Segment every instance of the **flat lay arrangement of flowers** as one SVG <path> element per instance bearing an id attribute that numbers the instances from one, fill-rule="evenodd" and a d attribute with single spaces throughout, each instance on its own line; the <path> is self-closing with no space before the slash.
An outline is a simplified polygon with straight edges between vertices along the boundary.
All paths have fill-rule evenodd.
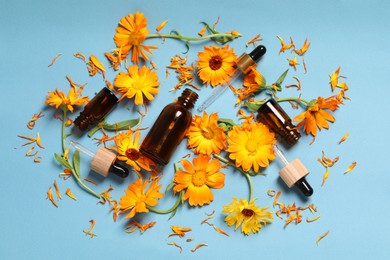
<path id="1" fill-rule="evenodd" d="M 125 233 L 152 232 L 158 221 L 144 222 L 141 217 L 147 214 L 164 214 L 173 233 L 167 234 L 167 245 L 175 247 L 181 253 L 185 244 L 193 239 L 171 240 L 177 236 L 182 238 L 191 232 L 193 227 L 175 225 L 176 214 L 186 214 L 188 207 L 204 207 L 213 203 L 215 192 L 223 193 L 230 174 L 237 171 L 247 183 L 248 197 L 242 197 L 229 193 L 231 201 L 218 210 L 205 209 L 205 217 L 199 224 L 211 226 L 210 232 L 215 232 L 228 237 L 231 232 L 241 232 L 243 237 L 262 235 L 261 229 L 274 225 L 275 220 L 285 228 L 292 224 L 321 222 L 320 205 L 315 204 L 315 198 L 305 205 L 283 203 L 283 190 L 268 189 L 263 192 L 263 197 L 254 197 L 255 178 L 268 178 L 267 166 L 277 158 L 274 149 L 276 143 L 284 144 L 280 137 L 265 124 L 257 119 L 257 111 L 270 97 L 283 107 L 291 107 L 293 112 L 289 114 L 296 129 L 301 135 L 310 137 L 310 145 L 316 142 L 316 136 L 328 134 L 336 118 L 335 111 L 341 111 L 353 100 L 348 95 L 348 75 L 343 75 L 343 68 L 335 64 L 334 71 L 323 71 L 329 78 L 329 82 L 319 82 L 318 95 L 313 97 L 305 96 L 305 86 L 295 72 L 310 73 L 310 59 L 305 57 L 313 43 L 308 38 L 301 42 L 296 42 L 293 35 L 275 35 L 273 40 L 280 42 L 280 51 L 266 55 L 287 57 L 281 61 L 284 68 L 275 79 L 263 74 L 260 67 L 251 66 L 247 73 L 232 81 L 240 55 L 231 46 L 232 42 L 246 46 L 248 53 L 261 44 L 263 39 L 258 31 L 249 36 L 250 40 L 245 40 L 239 28 L 220 28 L 219 21 L 224 16 L 216 17 L 216 21 L 200 22 L 198 35 L 183 35 L 179 29 L 169 28 L 169 19 L 153 26 L 148 23 L 147 13 L 136 11 L 118 19 L 118 27 L 113 29 L 113 45 L 104 53 L 74 53 L 74 63 L 85 62 L 85 73 L 92 77 L 100 77 L 105 86 L 118 97 L 118 102 L 128 102 L 132 107 L 128 112 L 129 116 L 121 121 L 110 121 L 109 115 L 87 130 L 88 141 L 115 153 L 117 160 L 121 161 L 137 179 L 129 183 L 120 197 L 114 197 L 111 192 L 116 188 L 114 183 L 102 189 L 96 179 L 86 177 L 88 169 L 79 166 L 83 155 L 71 147 L 70 141 L 78 138 L 74 133 L 74 120 L 93 97 L 84 95 L 84 90 L 89 85 L 77 83 L 68 75 L 64 74 L 69 86 L 64 88 L 48 86 L 44 106 L 55 111 L 55 118 L 46 117 L 44 112 L 39 112 L 26 119 L 27 130 L 19 134 L 25 154 L 35 164 L 52 158 L 41 158 L 40 149 L 50 150 L 53 154 L 53 164 L 59 164 L 63 171 L 53 173 L 53 184 L 44 192 L 49 203 L 58 208 L 65 195 L 79 204 L 78 197 L 93 196 L 101 209 L 102 214 L 109 213 L 114 222 L 126 223 Z M 235 95 L 236 102 L 224 105 L 235 109 L 236 113 L 229 118 L 220 117 L 218 109 L 212 106 L 201 112 L 196 112 L 197 104 L 193 110 L 192 120 L 180 145 L 186 146 L 186 153 L 178 155 L 181 159 L 163 167 L 140 152 L 141 144 L 151 126 L 144 123 L 145 118 L 158 116 L 149 112 L 148 107 L 161 92 L 177 92 L 177 97 L 187 88 L 199 94 L 199 104 L 207 97 L 204 90 L 208 88 L 214 89 L 227 87 L 225 95 Z M 320 186 L 326 185 L 334 164 L 342 162 L 345 166 L 344 174 L 352 174 L 359 163 L 355 161 L 341 161 L 339 156 L 330 159 L 324 150 L 318 157 L 317 171 L 323 175 Z M 164 64 L 154 62 L 153 55 L 159 51 L 159 46 L 150 44 L 150 39 L 161 39 L 161 46 L 167 41 L 178 41 L 183 43 L 183 49 Z M 58 133 L 61 150 L 55 150 L 34 128 L 42 120 L 52 120 L 52 129 Z M 92 218 L 79 233 L 93 239 L 98 239 L 102 234 L 95 233 L 94 228 L 98 223 Z M 178 83 L 173 86 L 164 85 L 157 71 L 164 71 L 167 77 L 175 77 Z M 77 182 L 79 190 L 70 190 L 58 184 L 60 179 Z M 331 235 L 332 231 L 324 227 L 324 233 L 315 234 L 314 245 Z M 203 49 L 196 53 L 197 59 L 191 60 L 187 54 L 193 52 L 192 44 L 202 45 Z M 170 207 L 162 208 L 158 203 L 168 195 L 174 198 Z M 204 249 L 208 246 L 207 242 L 194 242 L 191 252 Z M 58 54 L 46 65 L 50 68 L 61 62 L 62 54 Z M 335 146 L 350 141 L 348 128 Z M 223 216 L 225 226 L 215 225 L 211 219 Z M 296 96 L 285 96 L 285 89 L 296 89 Z M 171 184 L 163 185 L 161 179 L 169 179 Z M 114 75 L 111 82 L 106 75 Z M 221 98 L 214 102 L 226 102 Z M 330 89 L 333 94 L 326 95 Z M 113 109 L 125 109 L 119 106 Z"/>

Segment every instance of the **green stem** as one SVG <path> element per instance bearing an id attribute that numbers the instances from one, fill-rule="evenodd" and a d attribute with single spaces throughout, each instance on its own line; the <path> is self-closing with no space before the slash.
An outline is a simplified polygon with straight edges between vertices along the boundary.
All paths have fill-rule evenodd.
<path id="1" fill-rule="evenodd" d="M 295 101 L 299 103 L 305 103 L 306 106 L 308 106 L 310 102 L 304 99 L 297 97 L 298 98 L 292 97 L 289 97 L 285 98 L 278 98 L 274 100 L 278 102 L 294 101 Z"/>
<path id="2" fill-rule="evenodd" d="M 249 203 L 252 199 L 253 187 L 252 179 L 251 181 L 251 176 L 249 174 L 245 173 L 244 174 L 248 182 L 249 188 Z"/>
<path id="3" fill-rule="evenodd" d="M 172 34 L 150 34 L 145 37 L 147 38 L 167 38 L 183 40 L 190 41 L 200 41 L 212 38 L 225 37 L 236 37 L 229 33 L 220 33 L 218 34 L 212 34 L 200 37 L 187 37 L 182 35 Z"/>
<path id="4" fill-rule="evenodd" d="M 62 139 L 62 147 L 63 153 L 64 153 L 66 149 L 65 138 L 66 140 L 65 131 L 65 122 L 67 114 L 67 110 L 65 109 L 63 109 L 63 113 L 62 128 L 62 133 L 61 131 Z"/>
<path id="5" fill-rule="evenodd" d="M 159 210 L 155 208 L 148 206 L 146 207 L 151 211 L 160 214 L 168 214 L 176 210 L 180 204 L 182 200 L 182 196 L 184 195 L 184 191 L 182 191 L 180 192 L 175 204 L 169 209 L 165 210 Z"/>
<path id="6" fill-rule="evenodd" d="M 87 191 L 99 199 L 101 198 L 101 195 L 97 193 L 90 188 L 79 178 L 75 172 L 75 171 L 72 167 L 71 172 L 72 170 L 72 174 L 75 178 L 80 186 Z M 70 163 L 68 158 L 67 162 L 68 161 Z"/>

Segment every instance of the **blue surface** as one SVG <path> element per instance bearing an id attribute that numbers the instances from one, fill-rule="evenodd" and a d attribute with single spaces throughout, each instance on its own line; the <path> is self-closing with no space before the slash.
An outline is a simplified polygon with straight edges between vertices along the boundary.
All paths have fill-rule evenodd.
<path id="1" fill-rule="evenodd" d="M 389 1 L 204 1 L 73 1 L 0 1 L 0 84 L 2 91 L 1 100 L 1 172 L 0 197 L 2 201 L 0 220 L 0 259 L 7 259 L 136 259 L 177 259 L 181 258 L 228 259 L 255 258 L 268 259 L 383 259 L 389 256 L 390 211 L 388 204 L 390 197 L 388 163 L 389 95 L 389 43 L 390 5 Z M 72 179 L 65 181 L 57 177 L 62 168 L 56 164 L 52 156 L 54 152 L 60 152 L 60 122 L 53 119 L 54 110 L 43 105 L 46 93 L 56 88 L 68 90 L 67 74 L 77 83 L 88 83 L 84 93 L 91 96 L 105 85 L 100 76 L 89 77 L 84 63 L 73 57 L 74 53 L 94 54 L 104 62 L 103 53 L 115 47 L 112 39 L 118 22 L 122 17 L 138 10 L 146 15 L 150 32 L 163 20 L 170 20 L 164 30 L 177 29 L 186 35 L 195 36 L 201 28 L 201 20 L 212 24 L 220 15 L 219 31 L 237 30 L 244 36 L 231 43 L 237 54 L 250 50 L 244 43 L 260 32 L 268 51 L 259 68 L 269 82 L 273 81 L 288 67 L 286 59 L 294 56 L 288 53 L 277 55 L 280 47 L 276 34 L 287 40 L 291 35 L 299 47 L 307 37 L 312 44 L 305 57 L 309 72 L 304 75 L 301 65 L 296 72 L 291 69 L 286 82 L 293 82 L 292 76 L 298 76 L 302 82 L 302 96 L 308 99 L 331 95 L 327 77 L 341 65 L 341 72 L 350 88 L 347 94 L 352 100 L 335 112 L 336 121 L 329 129 L 320 132 L 315 143 L 310 146 L 311 136 L 305 136 L 285 155 L 291 159 L 299 157 L 311 171 L 308 178 L 316 193 L 306 202 L 293 191 L 289 191 L 277 177 L 278 165 L 273 162 L 267 170 L 268 176 L 253 178 L 258 205 L 272 207 L 272 200 L 266 193 L 268 189 L 282 190 L 281 202 L 305 205 L 314 202 L 322 218 L 313 223 L 292 224 L 283 229 L 284 222 L 276 217 L 273 223 L 262 229 L 260 233 L 246 237 L 223 222 L 222 207 L 231 201 L 231 197 L 247 198 L 248 190 L 245 178 L 236 172 L 226 169 L 226 183 L 222 190 L 213 190 L 215 201 L 209 206 L 198 208 L 181 207 L 173 219 L 155 214 L 142 215 L 137 219 L 143 222 L 157 221 L 156 226 L 141 235 L 138 231 L 130 235 L 123 231 L 128 221 L 121 217 L 115 224 L 106 206 L 96 205 L 97 200 L 82 190 Z M 165 66 L 169 64 L 170 58 L 185 51 L 184 43 L 176 41 L 147 40 L 149 44 L 159 46 L 152 58 L 157 65 L 162 90 L 151 104 L 143 125 L 150 126 L 161 109 L 180 93 L 168 92 L 177 82 L 173 73 L 165 80 Z M 18 134 L 32 136 L 40 132 L 45 149 L 38 153 L 44 158 L 41 164 L 35 164 L 24 155 L 27 150 Z M 77 197 L 77 201 L 66 198 L 58 202 L 60 208 L 56 208 L 46 199 L 46 192 L 56 179 L 63 193 L 69 186 Z M 236 120 L 233 95 L 226 92 L 223 101 L 211 105 L 208 113 L 218 111 L 220 116 Z M 102 191 L 112 184 L 115 188 L 111 195 L 119 199 L 127 185 L 136 179 L 133 175 L 124 181 L 113 178 L 102 179 L 96 189 Z M 340 156 L 339 162 L 330 169 L 330 176 L 325 185 L 321 187 L 322 176 L 325 170 L 317 161 L 323 149 L 330 158 Z M 171 225 L 190 227 L 194 230 L 186 237 L 196 239 L 189 243 L 180 238 L 166 239 Z M 137 114 L 127 110 L 132 104 L 127 102 L 110 114 L 109 121 L 131 119 Z M 200 224 L 205 214 L 217 210 L 212 223 L 229 233 L 229 237 L 218 234 L 209 226 Z M 187 57 L 193 62 L 204 45 L 213 45 L 212 41 L 192 45 Z M 40 111 L 45 114 L 32 131 L 26 128 L 26 124 L 33 114 Z M 82 231 L 88 228 L 90 219 L 96 219 L 95 232 L 98 236 L 90 240 Z M 164 186 L 169 183 L 174 167 L 170 164 L 165 167 Z M 184 141 L 171 161 L 177 161 L 187 152 Z M 158 207 L 167 208 L 175 202 L 169 197 L 162 200 Z M 352 161 L 357 161 L 357 167 L 347 175 L 342 174 Z M 82 136 L 81 141 L 88 147 L 95 149 L 94 141 Z M 282 91 L 281 96 L 299 95 L 294 88 Z M 167 245 L 167 241 L 174 241 L 183 246 L 183 254 L 175 247 Z M 193 253 L 189 251 L 202 241 L 209 245 Z M 46 67 L 57 53 L 62 53 L 53 67 Z M 341 146 L 336 143 L 349 130 L 350 136 Z M 301 112 L 282 105 L 292 117 Z M 329 235 L 316 245 L 316 238 L 329 230 Z M 200 102 L 212 89 L 202 88 Z M 112 81 L 116 74 L 110 69 L 106 77 Z M 86 163 L 82 163 L 83 174 L 88 175 Z"/>

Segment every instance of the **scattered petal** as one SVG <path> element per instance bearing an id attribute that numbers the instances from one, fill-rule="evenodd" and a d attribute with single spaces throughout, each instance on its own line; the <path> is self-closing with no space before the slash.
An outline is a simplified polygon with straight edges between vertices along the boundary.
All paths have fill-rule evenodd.
<path id="1" fill-rule="evenodd" d="M 56 181 L 54 181 L 54 185 L 56 192 L 57 197 L 60 199 L 62 199 L 62 198 L 58 185 Z"/>
<path id="2" fill-rule="evenodd" d="M 74 200 L 77 200 L 73 193 L 71 192 L 70 188 L 68 188 L 65 193 L 65 194 Z"/>
<path id="3" fill-rule="evenodd" d="M 56 55 L 48 66 L 49 67 L 53 66 L 55 62 L 57 59 L 58 58 L 63 54 L 60 53 Z"/>
<path id="4" fill-rule="evenodd" d="M 197 251 L 200 247 L 207 246 L 209 245 L 205 243 L 200 243 L 202 244 L 198 244 L 195 248 L 190 251 L 193 252 Z"/>
<path id="5" fill-rule="evenodd" d="M 88 230 L 86 231 L 87 230 L 83 230 L 83 231 L 85 234 L 90 236 L 90 238 L 92 238 L 97 235 L 93 233 L 92 230 L 94 228 L 95 224 L 95 219 L 94 221 L 93 219 L 89 221 L 91 224 Z"/>
<path id="6" fill-rule="evenodd" d="M 52 191 L 52 187 L 51 186 L 47 192 L 47 199 L 49 199 L 52 203 L 54 206 L 58 208 L 58 204 L 56 202 L 53 197 Z"/>
<path id="7" fill-rule="evenodd" d="M 327 232 L 317 238 L 316 243 L 318 247 L 319 242 L 330 233 L 329 232 L 328 230 Z"/>
<path id="8" fill-rule="evenodd" d="M 352 162 L 352 163 L 347 169 L 344 173 L 345 174 L 353 170 L 357 164 L 357 162 L 356 161 Z"/>
<path id="9" fill-rule="evenodd" d="M 306 217 L 306 222 L 310 223 L 315 221 L 319 219 L 320 217 L 320 215 L 317 216 L 311 219 L 307 218 Z"/>
<path id="10" fill-rule="evenodd" d="M 340 144 L 345 141 L 348 137 L 349 136 L 349 132 L 348 132 L 339 140 L 338 144 Z"/>
<path id="11" fill-rule="evenodd" d="M 182 247 L 181 246 L 174 242 L 169 242 L 166 244 L 171 245 L 172 245 L 179 248 L 180 249 L 180 253 L 182 253 Z"/>

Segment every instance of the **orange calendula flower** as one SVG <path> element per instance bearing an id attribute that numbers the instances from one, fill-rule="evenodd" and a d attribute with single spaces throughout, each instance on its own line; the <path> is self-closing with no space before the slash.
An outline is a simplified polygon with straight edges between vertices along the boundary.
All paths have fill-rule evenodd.
<path id="1" fill-rule="evenodd" d="M 223 206 L 223 213 L 228 214 L 224 221 L 230 226 L 235 225 L 236 230 L 241 224 L 241 232 L 248 236 L 251 232 L 256 233 L 263 227 L 261 226 L 272 222 L 273 219 L 272 212 L 268 211 L 268 207 L 264 208 L 261 208 L 255 205 L 255 201 L 253 200 L 249 202 L 243 199 L 238 200 L 234 197 L 233 200 L 229 205 Z"/>
<path id="2" fill-rule="evenodd" d="M 146 180 L 143 182 L 141 178 L 140 178 L 133 183 L 129 185 L 127 190 L 125 190 L 125 195 L 120 198 L 119 205 L 120 214 L 122 214 L 129 211 L 125 218 L 130 218 L 134 217 L 136 213 L 149 212 L 147 206 L 153 206 L 157 205 L 159 199 L 163 197 L 163 194 L 159 191 L 162 185 L 159 185 L 157 181 L 153 181 L 148 185 L 150 181 Z"/>
<path id="3" fill-rule="evenodd" d="M 142 168 L 148 171 L 151 171 L 151 166 L 155 165 L 151 160 L 141 154 L 139 150 L 140 144 L 140 132 L 138 131 L 135 132 L 131 130 L 126 131 L 128 132 L 122 132 L 118 134 L 118 135 L 114 137 L 114 141 L 117 147 L 110 147 L 118 153 L 117 159 L 124 161 L 129 165 L 133 167 L 135 171 L 139 172 Z"/>
<path id="4" fill-rule="evenodd" d="M 234 126 L 232 130 L 228 134 L 228 149 L 226 150 L 229 154 L 229 158 L 235 161 L 237 167 L 241 166 L 246 173 L 252 168 L 256 172 L 258 172 L 260 167 L 264 167 L 268 166 L 270 160 L 274 160 L 275 156 L 273 150 L 273 146 L 276 142 L 275 136 L 264 124 L 256 122 L 246 122 L 241 126 Z"/>
<path id="5" fill-rule="evenodd" d="M 44 103 L 54 107 L 58 110 L 58 107 L 65 111 L 69 110 L 72 113 L 74 109 L 73 106 L 86 104 L 89 100 L 87 96 L 81 96 L 82 94 L 82 89 L 84 88 L 80 88 L 74 87 L 72 86 L 69 91 L 67 96 L 62 92 L 57 89 L 53 91 L 49 92 L 46 100 Z"/>
<path id="6" fill-rule="evenodd" d="M 310 45 L 310 41 L 309 43 L 307 38 L 306 38 L 303 45 L 301 49 L 295 49 L 294 51 L 297 55 L 301 56 L 305 54 L 305 52 L 309 49 Z"/>
<path id="7" fill-rule="evenodd" d="M 152 71 L 144 65 L 141 69 L 137 66 L 128 66 L 128 73 L 120 72 L 116 77 L 114 83 L 115 87 L 122 96 L 120 100 L 126 97 L 131 99 L 135 97 L 134 101 L 136 105 L 145 104 L 144 96 L 148 100 L 154 100 L 154 95 L 158 94 L 160 82 L 158 82 L 158 76 L 156 71 Z"/>
<path id="8" fill-rule="evenodd" d="M 209 155 L 214 154 L 219 154 L 222 149 L 223 151 L 226 147 L 226 140 L 227 138 L 222 127 L 217 126 L 218 120 L 218 113 L 212 113 L 209 117 L 205 110 L 202 117 L 197 115 L 194 116 L 190 127 L 186 134 L 188 138 L 188 147 L 195 150 L 193 151 L 198 154 L 200 153 Z"/>
<path id="9" fill-rule="evenodd" d="M 152 49 L 157 49 L 157 46 L 146 46 L 142 44 L 145 41 L 146 37 L 149 33 L 148 29 L 146 28 L 147 24 L 147 20 L 142 13 L 136 11 L 136 15 L 130 14 L 120 20 L 119 25 L 116 30 L 116 34 L 114 36 L 114 41 L 117 47 L 122 49 L 122 53 L 126 55 L 132 50 L 132 55 L 131 60 L 136 63 L 139 61 L 140 56 L 145 60 L 149 60 L 149 58 L 145 52 L 152 54 Z"/>
<path id="10" fill-rule="evenodd" d="M 298 63 L 296 59 L 297 59 L 295 55 L 293 59 L 286 59 L 289 61 L 289 65 L 293 67 L 294 69 L 295 70 L 296 70 L 296 66 L 300 64 L 301 63 Z"/>
<path id="11" fill-rule="evenodd" d="M 229 49 L 228 44 L 222 47 L 214 46 L 209 47 L 205 46 L 203 52 L 198 53 L 199 60 L 197 60 L 197 64 L 198 72 L 199 76 L 203 83 L 207 85 L 211 84 L 213 87 L 219 84 L 223 84 L 229 81 L 230 77 L 234 74 L 235 70 L 236 56 L 233 49 Z"/>
<path id="12" fill-rule="evenodd" d="M 219 171 L 222 166 L 218 159 L 212 159 L 210 162 L 210 156 L 201 154 L 199 156 L 193 159 L 192 164 L 187 160 L 181 160 L 181 163 L 185 170 L 180 170 L 175 173 L 174 178 L 175 185 L 173 190 L 175 192 L 179 192 L 185 189 L 184 200 L 188 199 L 190 206 L 202 206 L 205 204 L 209 204 L 214 198 L 213 194 L 210 188 L 220 189 L 224 186 L 225 174 Z"/>
<path id="13" fill-rule="evenodd" d="M 251 68 L 250 72 L 245 75 L 243 83 L 244 88 L 239 88 L 234 91 L 237 96 L 238 94 L 237 104 L 238 104 L 252 95 L 260 91 L 262 87 L 266 85 L 266 83 L 265 79 L 261 74 L 259 71 L 254 68 Z"/>
<path id="14" fill-rule="evenodd" d="M 334 122 L 335 120 L 334 116 L 326 110 L 335 111 L 339 106 L 340 102 L 333 96 L 326 98 L 320 97 L 314 102 L 310 105 L 306 111 L 300 114 L 293 119 L 294 122 L 299 122 L 297 128 L 303 126 L 304 131 L 308 134 L 310 134 L 315 137 L 317 133 L 317 127 L 320 131 L 323 128 L 329 129 L 329 125 L 328 122 Z"/>

